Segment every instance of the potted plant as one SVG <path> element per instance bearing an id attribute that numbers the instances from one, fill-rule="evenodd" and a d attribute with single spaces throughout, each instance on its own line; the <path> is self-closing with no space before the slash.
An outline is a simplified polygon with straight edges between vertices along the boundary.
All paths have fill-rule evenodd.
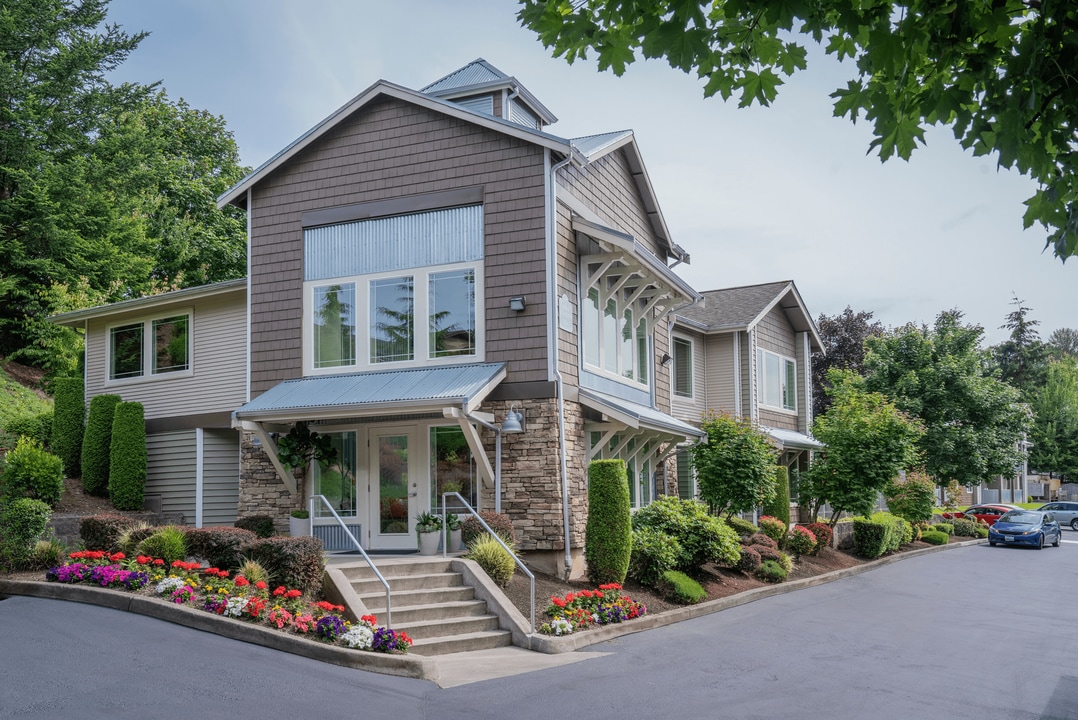
<path id="1" fill-rule="evenodd" d="M 289 519 L 289 527 L 290 535 L 294 537 L 305 536 L 310 534 L 310 523 L 308 510 L 302 509 L 296 509 L 291 511 Z"/>
<path id="2" fill-rule="evenodd" d="M 416 526 L 420 555 L 433 555 L 437 553 L 442 525 L 442 518 L 427 511 L 416 516 Z"/>
<path id="3" fill-rule="evenodd" d="M 449 513 L 446 517 L 446 526 L 448 533 L 448 552 L 456 553 L 461 551 L 462 542 L 461 541 L 461 522 L 458 516 L 453 513 Z"/>

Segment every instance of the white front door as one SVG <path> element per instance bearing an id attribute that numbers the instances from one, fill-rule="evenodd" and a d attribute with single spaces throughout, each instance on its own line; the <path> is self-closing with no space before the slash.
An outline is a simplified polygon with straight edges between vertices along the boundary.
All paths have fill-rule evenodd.
<path id="1" fill-rule="evenodd" d="M 417 443 L 417 428 L 413 426 L 379 427 L 369 429 L 369 452 L 370 474 L 369 496 L 370 548 L 375 549 L 408 550 L 416 549 L 417 541 L 415 529 L 416 514 L 420 512 L 420 449 Z"/>

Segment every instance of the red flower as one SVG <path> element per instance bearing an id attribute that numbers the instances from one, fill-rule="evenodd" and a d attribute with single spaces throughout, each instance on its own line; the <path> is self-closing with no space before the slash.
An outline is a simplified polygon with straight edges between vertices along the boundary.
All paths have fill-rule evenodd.
<path id="1" fill-rule="evenodd" d="M 294 599 L 298 598 L 302 596 L 302 591 L 295 589 L 290 589 L 285 594 L 286 599 Z"/>
<path id="2" fill-rule="evenodd" d="M 551 603 L 560 608 L 564 608 L 567 604 L 566 601 L 559 598 L 555 596 L 551 596 Z"/>
<path id="3" fill-rule="evenodd" d="M 234 581 L 234 584 L 238 587 L 242 587 L 247 586 L 250 584 L 248 580 L 242 576 L 237 576 Z"/>
<path id="4" fill-rule="evenodd" d="M 171 567 L 177 568 L 186 569 L 186 563 L 181 560 L 176 560 L 171 563 Z"/>
<path id="5" fill-rule="evenodd" d="M 214 567 L 206 569 L 203 571 L 205 575 L 214 576 L 218 575 L 219 569 Z"/>
<path id="6" fill-rule="evenodd" d="M 273 590 L 272 594 L 278 597 L 283 595 L 287 592 L 285 586 L 279 586 Z"/>
<path id="7" fill-rule="evenodd" d="M 229 572 L 225 571 L 219 571 L 218 573 L 218 577 L 222 579 L 226 579 L 230 576 Z"/>
<path id="8" fill-rule="evenodd" d="M 376 616 L 372 615 L 365 615 L 361 617 L 361 621 L 371 624 L 372 626 L 377 625 L 377 621 Z"/>
<path id="9" fill-rule="evenodd" d="M 260 581 L 255 582 L 255 587 L 259 590 L 265 590 L 267 587 L 267 583 L 264 581 Z"/>
<path id="10" fill-rule="evenodd" d="M 163 559 L 154 559 L 152 563 L 156 566 L 162 566 L 165 564 Z"/>

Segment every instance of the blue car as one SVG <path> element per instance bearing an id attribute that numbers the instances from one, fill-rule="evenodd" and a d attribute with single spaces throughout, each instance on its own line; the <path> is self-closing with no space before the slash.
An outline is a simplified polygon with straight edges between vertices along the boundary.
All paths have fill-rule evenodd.
<path id="1" fill-rule="evenodd" d="M 989 529 L 989 543 L 992 547 L 998 544 L 1013 545 L 1028 545 L 1040 549 L 1048 542 L 1058 548 L 1061 540 L 1061 529 L 1053 514 L 1049 512 L 1026 510 L 1012 510 L 1001 517 Z"/>

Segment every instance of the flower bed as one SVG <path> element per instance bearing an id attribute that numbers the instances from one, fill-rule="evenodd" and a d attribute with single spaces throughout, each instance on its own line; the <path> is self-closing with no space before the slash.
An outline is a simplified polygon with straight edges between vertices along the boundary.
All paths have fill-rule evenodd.
<path id="1" fill-rule="evenodd" d="M 413 641 L 406 633 L 378 626 L 376 616 L 366 614 L 354 623 L 342 616 L 345 607 L 322 600 L 310 601 L 300 590 L 279 586 L 272 590 L 262 581 L 252 583 L 241 575 L 232 578 L 228 571 L 212 567 L 204 568 L 197 562 L 175 561 L 168 567 L 162 559 L 143 556 L 128 560 L 123 553 L 108 554 L 102 551 L 78 551 L 70 554 L 71 563 L 50 568 L 45 575 L 46 581 L 70 584 L 80 583 L 133 592 L 151 593 L 164 599 L 215 614 L 358 650 L 398 654 L 407 652 Z"/>
<path id="2" fill-rule="evenodd" d="M 597 626 L 623 622 L 644 615 L 647 611 L 646 606 L 621 593 L 622 585 L 615 583 L 600 585 L 598 590 L 584 590 L 568 594 L 563 597 L 551 596 L 551 604 L 546 611 L 546 615 L 552 619 L 539 627 L 539 633 L 559 636 Z"/>

